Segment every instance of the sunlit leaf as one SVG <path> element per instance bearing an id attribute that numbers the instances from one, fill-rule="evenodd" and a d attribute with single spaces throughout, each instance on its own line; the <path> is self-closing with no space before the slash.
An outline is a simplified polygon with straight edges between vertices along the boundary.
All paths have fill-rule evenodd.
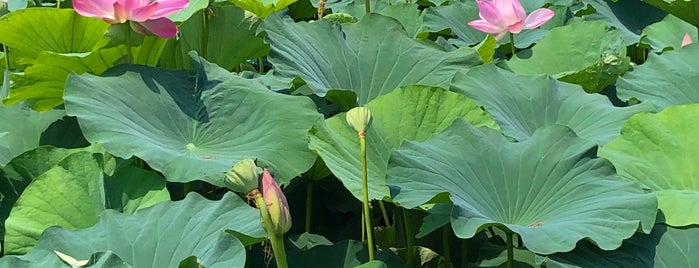
<path id="1" fill-rule="evenodd" d="M 673 226 L 699 225 L 699 168 L 699 142 L 695 137 L 699 132 L 699 104 L 669 107 L 658 114 L 643 113 L 631 117 L 621 130 L 621 135 L 602 148 L 599 155 L 608 159 L 614 164 L 619 175 L 626 179 L 637 182 L 645 189 L 657 192 L 659 209 L 663 212 L 664 218 L 659 220 Z"/>

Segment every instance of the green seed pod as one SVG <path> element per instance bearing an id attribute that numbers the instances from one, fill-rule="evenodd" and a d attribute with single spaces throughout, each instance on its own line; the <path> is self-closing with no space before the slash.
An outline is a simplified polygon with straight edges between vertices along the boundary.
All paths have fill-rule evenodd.
<path id="1" fill-rule="evenodd" d="M 233 166 L 233 168 L 225 174 L 225 180 L 227 188 L 237 192 L 243 193 L 247 193 L 259 187 L 259 175 L 258 168 L 255 163 L 254 159 L 243 159 Z"/>
<path id="2" fill-rule="evenodd" d="M 360 134 L 364 134 L 366 130 L 370 125 L 372 120 L 372 116 L 370 110 L 365 107 L 356 107 L 349 110 L 346 114 L 346 122 L 352 127 Z"/>

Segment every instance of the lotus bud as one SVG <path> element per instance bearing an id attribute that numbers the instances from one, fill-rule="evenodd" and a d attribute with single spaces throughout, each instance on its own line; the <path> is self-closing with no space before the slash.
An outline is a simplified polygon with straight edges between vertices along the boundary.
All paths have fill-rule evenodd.
<path id="1" fill-rule="evenodd" d="M 235 164 L 232 169 L 225 174 L 225 180 L 227 188 L 237 192 L 246 193 L 246 194 L 255 189 L 259 188 L 259 175 L 258 168 L 255 163 L 253 159 L 244 159 Z"/>
<path id="2" fill-rule="evenodd" d="M 372 120 L 372 116 L 370 110 L 365 107 L 356 107 L 349 110 L 346 114 L 346 120 L 348 124 L 352 127 L 362 136 L 364 135 L 366 130 L 370 125 Z"/>
<path id="3" fill-rule="evenodd" d="M 280 235 L 286 233 L 291 227 L 291 218 L 287 201 L 284 194 L 274 179 L 265 167 L 262 174 L 262 197 L 265 203 L 272 223 L 271 225 L 274 230 L 266 230 L 269 232 Z"/>

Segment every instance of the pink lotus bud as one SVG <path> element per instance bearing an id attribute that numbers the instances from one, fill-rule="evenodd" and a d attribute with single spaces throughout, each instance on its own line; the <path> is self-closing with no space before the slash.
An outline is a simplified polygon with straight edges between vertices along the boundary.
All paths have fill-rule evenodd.
<path id="1" fill-rule="evenodd" d="M 272 222 L 273 230 L 266 230 L 268 231 L 280 235 L 287 232 L 291 227 L 291 218 L 286 198 L 279 186 L 265 167 L 262 176 L 262 197 L 265 203 Z"/>
<path id="2" fill-rule="evenodd" d="M 689 33 L 685 33 L 685 34 L 682 41 L 681 46 L 682 47 L 683 47 L 692 43 L 693 43 L 693 41 Z"/>

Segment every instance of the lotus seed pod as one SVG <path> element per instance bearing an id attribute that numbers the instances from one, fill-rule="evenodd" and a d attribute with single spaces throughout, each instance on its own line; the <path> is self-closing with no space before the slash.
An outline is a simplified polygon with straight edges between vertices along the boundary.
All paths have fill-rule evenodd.
<path id="1" fill-rule="evenodd" d="M 259 187 L 259 175 L 258 168 L 255 163 L 253 159 L 243 159 L 233 166 L 233 168 L 225 174 L 225 180 L 227 188 L 237 192 L 247 193 Z"/>
<path id="2" fill-rule="evenodd" d="M 371 123 L 372 119 L 371 113 L 369 109 L 365 107 L 356 107 L 349 110 L 346 114 L 346 120 L 349 125 L 355 129 L 358 133 L 363 135 Z"/>

